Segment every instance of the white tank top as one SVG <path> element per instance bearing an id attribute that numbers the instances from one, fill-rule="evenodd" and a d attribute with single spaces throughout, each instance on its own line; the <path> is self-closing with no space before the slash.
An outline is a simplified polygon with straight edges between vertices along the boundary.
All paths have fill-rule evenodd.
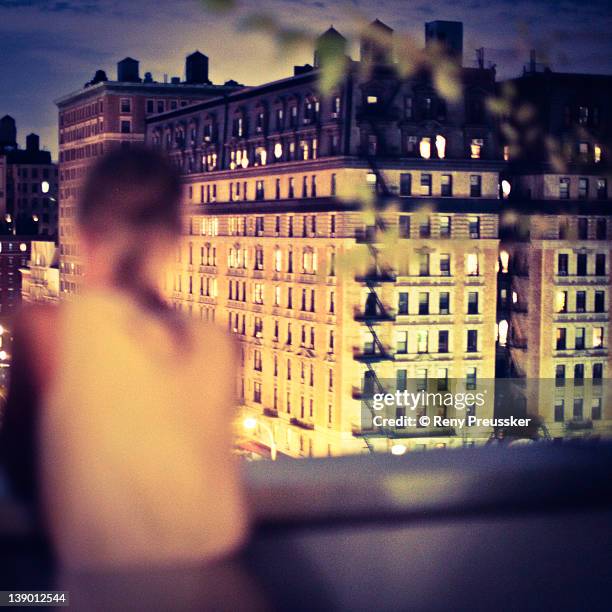
<path id="1" fill-rule="evenodd" d="M 176 338 L 167 324 L 138 306 L 134 300 L 118 292 L 89 292 L 61 305 L 57 333 L 57 366 L 49 392 L 41 408 L 40 431 L 42 500 L 52 541 L 61 563 L 68 568 L 94 568 L 123 565 L 154 565 L 205 560 L 222 555 L 236 546 L 244 535 L 246 520 L 237 466 L 231 451 L 235 368 L 233 347 L 223 332 L 213 326 L 188 322 L 188 343 L 177 351 Z"/>

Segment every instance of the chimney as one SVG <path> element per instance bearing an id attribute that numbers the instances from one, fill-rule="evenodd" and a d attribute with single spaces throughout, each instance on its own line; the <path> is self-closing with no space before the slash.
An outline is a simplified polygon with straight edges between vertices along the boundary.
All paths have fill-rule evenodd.
<path id="1" fill-rule="evenodd" d="M 139 71 L 139 62 L 132 58 L 128 57 L 117 63 L 117 80 L 120 82 L 140 82 Z"/>
<path id="2" fill-rule="evenodd" d="M 425 24 L 425 32 L 426 48 L 433 44 L 438 44 L 445 48 L 446 52 L 457 59 L 462 65 L 463 47 L 463 22 L 436 20 Z"/>
<path id="3" fill-rule="evenodd" d="M 176 76 L 172 76 L 174 77 L 171 77 L 171 84 L 177 85 L 175 84 L 180 84 L 181 80 L 180 81 L 180 77 Z"/>
<path id="4" fill-rule="evenodd" d="M 208 76 L 208 57 L 200 52 L 198 50 L 186 57 L 186 66 L 185 70 L 186 76 L 186 83 L 191 84 L 210 84 L 211 82 Z"/>
<path id="5" fill-rule="evenodd" d="M 26 147 L 27 151 L 32 152 L 38 152 L 40 149 L 39 135 L 32 133 L 26 136 Z"/>

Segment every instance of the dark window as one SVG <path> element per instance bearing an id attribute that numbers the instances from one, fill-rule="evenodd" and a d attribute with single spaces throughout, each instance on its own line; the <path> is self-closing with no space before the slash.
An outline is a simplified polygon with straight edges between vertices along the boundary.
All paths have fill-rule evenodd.
<path id="1" fill-rule="evenodd" d="M 558 255 L 557 274 L 560 276 L 568 276 L 568 254 L 562 253 Z"/>
<path id="2" fill-rule="evenodd" d="M 598 276 L 606 276 L 606 255 L 602 253 L 597 253 L 595 260 L 595 274 Z"/>
<path id="3" fill-rule="evenodd" d="M 409 306 L 408 297 L 409 294 L 406 292 L 400 292 L 398 295 L 398 315 L 404 315 L 408 314 L 408 310 Z"/>
<path id="4" fill-rule="evenodd" d="M 411 173 L 401 173 L 400 176 L 400 196 L 411 196 Z"/>
<path id="5" fill-rule="evenodd" d="M 448 344 L 449 334 L 447 330 L 440 330 L 438 333 L 438 353 L 448 353 Z"/>
<path id="6" fill-rule="evenodd" d="M 577 275 L 582 276 L 587 275 L 587 254 L 577 254 Z"/>
<path id="7" fill-rule="evenodd" d="M 596 221 L 596 240 L 607 240 L 607 220 L 604 218 L 598 218 Z"/>
<path id="8" fill-rule="evenodd" d="M 601 385 L 602 380 L 603 376 L 603 363 L 594 363 L 593 366 L 592 376 L 594 385 Z"/>
<path id="9" fill-rule="evenodd" d="M 607 184 L 607 179 L 603 178 L 601 178 L 597 180 L 597 195 L 598 199 L 607 199 L 608 195 Z"/>
<path id="10" fill-rule="evenodd" d="M 482 179 L 480 175 L 470 175 L 470 197 L 480 197 L 482 194 Z"/>
<path id="11" fill-rule="evenodd" d="M 419 315 L 429 315 L 429 293 L 425 292 L 421 292 L 419 295 L 419 307 L 418 311 Z"/>
<path id="12" fill-rule="evenodd" d="M 581 420 L 583 417 L 583 398 L 575 398 L 573 404 L 573 418 L 576 419 Z"/>
<path id="13" fill-rule="evenodd" d="M 439 314 L 449 314 L 449 310 L 450 296 L 449 292 L 441 292 L 439 295 Z"/>
<path id="14" fill-rule="evenodd" d="M 450 276 L 451 273 L 450 268 L 450 254 L 440 254 L 440 276 Z"/>
<path id="15" fill-rule="evenodd" d="M 555 369 L 555 383 L 557 387 L 559 387 L 564 386 L 565 382 L 565 365 L 557 365 Z"/>
<path id="16" fill-rule="evenodd" d="M 446 197 L 452 197 L 452 175 L 446 174 L 441 175 L 441 196 Z"/>
<path id="17" fill-rule="evenodd" d="M 440 216 L 440 238 L 451 238 L 451 230 L 452 224 L 450 216 Z"/>
<path id="18" fill-rule="evenodd" d="M 596 420 L 600 420 L 602 413 L 602 398 L 594 398 L 592 401 L 591 419 Z"/>
<path id="19" fill-rule="evenodd" d="M 578 240 L 588 240 L 588 218 L 580 217 L 578 220 Z"/>
<path id="20" fill-rule="evenodd" d="M 410 215 L 399 215 L 399 238 L 410 238 Z"/>
<path id="21" fill-rule="evenodd" d="M 467 330 L 467 352 L 477 352 L 478 348 L 478 330 Z"/>
<path id="22" fill-rule="evenodd" d="M 556 399 L 554 407 L 554 418 L 555 422 L 564 422 L 564 399 Z"/>
<path id="23" fill-rule="evenodd" d="M 468 292 L 468 303 L 467 314 L 475 315 L 479 313 L 479 296 L 478 292 Z"/>
<path id="24" fill-rule="evenodd" d="M 589 185 L 589 180 L 586 178 L 579 178 L 579 182 L 578 195 L 579 199 L 587 199 L 588 197 Z"/>
<path id="25" fill-rule="evenodd" d="M 425 173 L 421 173 L 420 183 L 421 189 L 421 195 L 431 196 L 432 192 L 432 175 Z"/>
<path id="26" fill-rule="evenodd" d="M 565 177 L 559 179 L 559 199 L 569 199 L 570 189 L 570 179 Z"/>
<path id="27" fill-rule="evenodd" d="M 427 217 L 421 220 L 419 224 L 419 236 L 422 238 L 429 238 L 431 235 L 431 218 Z"/>
<path id="28" fill-rule="evenodd" d="M 586 291 L 577 291 L 576 296 L 576 312 L 580 313 L 584 313 L 586 310 Z"/>
<path id="29" fill-rule="evenodd" d="M 558 328 L 556 332 L 556 350 L 565 350 L 566 348 L 567 330 L 564 328 Z"/>
<path id="30" fill-rule="evenodd" d="M 575 333 L 575 350 L 584 350 L 585 346 L 585 328 L 576 328 Z"/>
<path id="31" fill-rule="evenodd" d="M 469 237 L 472 239 L 478 239 L 480 236 L 480 217 L 469 217 Z"/>
<path id="32" fill-rule="evenodd" d="M 419 276 L 429 276 L 430 272 L 430 268 L 429 264 L 430 258 L 429 254 L 425 253 L 421 253 L 419 256 Z"/>
<path id="33" fill-rule="evenodd" d="M 605 311 L 605 291 L 595 291 L 594 312 L 601 313 Z"/>

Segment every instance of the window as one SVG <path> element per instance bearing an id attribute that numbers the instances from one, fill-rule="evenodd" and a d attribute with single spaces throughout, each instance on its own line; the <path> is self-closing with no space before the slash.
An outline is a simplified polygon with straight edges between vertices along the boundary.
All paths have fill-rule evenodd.
<path id="1" fill-rule="evenodd" d="M 419 238 L 429 238 L 431 235 L 431 221 L 430 217 L 425 217 L 420 220 L 419 227 Z"/>
<path id="2" fill-rule="evenodd" d="M 439 263 L 440 267 L 440 276 L 451 276 L 450 265 L 450 254 L 441 254 Z"/>
<path id="3" fill-rule="evenodd" d="M 561 387 L 565 385 L 565 365 L 560 364 L 555 366 L 555 387 Z"/>
<path id="4" fill-rule="evenodd" d="M 427 196 L 431 196 L 432 192 L 432 175 L 427 173 L 421 173 L 420 181 L 420 185 L 421 189 L 420 190 L 421 195 Z"/>
<path id="5" fill-rule="evenodd" d="M 131 132 L 131 121 L 129 120 L 121 120 L 120 125 L 120 129 L 121 133 L 126 134 L 132 133 Z"/>
<path id="6" fill-rule="evenodd" d="M 570 179 L 567 177 L 563 177 L 559 179 L 559 199 L 569 199 L 570 189 Z"/>
<path id="7" fill-rule="evenodd" d="M 587 254 L 581 253 L 577 255 L 577 275 L 582 276 L 587 275 Z"/>
<path id="8" fill-rule="evenodd" d="M 401 354 L 406 354 L 408 351 L 408 331 L 401 331 L 397 332 L 396 353 Z"/>
<path id="9" fill-rule="evenodd" d="M 120 102 L 120 112 L 123 113 L 131 113 L 131 99 L 127 98 L 122 98 Z"/>
<path id="10" fill-rule="evenodd" d="M 586 310 L 586 291 L 576 291 L 576 312 L 580 313 L 584 313 Z"/>
<path id="11" fill-rule="evenodd" d="M 290 177 L 289 179 L 288 186 L 288 198 L 291 198 L 290 199 L 295 197 L 295 181 L 294 177 Z"/>
<path id="12" fill-rule="evenodd" d="M 585 328 L 580 327 L 575 329 L 575 350 L 584 350 L 585 346 Z"/>
<path id="13" fill-rule="evenodd" d="M 413 103 L 413 97 L 411 96 L 405 96 L 404 99 L 404 117 L 407 119 L 412 119 L 413 117 L 413 110 L 414 112 Z"/>
<path id="14" fill-rule="evenodd" d="M 427 137 L 423 137 L 420 141 L 419 146 L 419 153 L 422 158 L 427 159 L 431 158 L 431 138 Z"/>
<path id="15" fill-rule="evenodd" d="M 154 113 L 154 100 L 148 99 L 146 102 L 146 112 L 149 114 Z"/>
<path id="16" fill-rule="evenodd" d="M 409 310 L 409 306 L 408 295 L 410 295 L 406 292 L 400 292 L 398 295 L 398 315 L 407 315 Z"/>
<path id="17" fill-rule="evenodd" d="M 440 330 L 438 333 L 438 353 L 448 353 L 449 341 L 449 334 L 448 330 Z"/>
<path id="18" fill-rule="evenodd" d="M 572 416 L 577 420 L 582 420 L 584 401 L 581 397 L 578 397 L 574 399 L 574 410 Z"/>
<path id="19" fill-rule="evenodd" d="M 554 409 L 554 422 L 564 422 L 564 399 L 559 398 L 555 400 Z"/>
<path id="20" fill-rule="evenodd" d="M 592 375 L 593 381 L 593 385 L 601 385 L 603 376 L 603 363 L 594 363 L 593 366 Z"/>
<path id="21" fill-rule="evenodd" d="M 604 332 L 604 327 L 595 327 L 592 331 L 592 348 L 603 348 Z"/>
<path id="22" fill-rule="evenodd" d="M 256 183 L 256 188 L 255 199 L 258 200 L 263 200 L 265 196 L 264 187 L 264 181 L 262 180 L 257 180 Z"/>
<path id="23" fill-rule="evenodd" d="M 480 217 L 468 217 L 469 233 L 469 237 L 472 239 L 476 239 L 480 238 Z"/>
<path id="24" fill-rule="evenodd" d="M 468 292 L 468 301 L 467 314 L 474 315 L 479 314 L 479 296 L 478 292 Z"/>
<path id="25" fill-rule="evenodd" d="M 467 275 L 472 276 L 479 276 L 479 268 L 478 253 L 469 253 L 466 257 L 466 271 Z"/>
<path id="26" fill-rule="evenodd" d="M 603 178 L 599 178 L 597 181 L 597 199 L 607 199 L 608 196 L 607 179 Z"/>
<path id="27" fill-rule="evenodd" d="M 428 253 L 419 253 L 419 276 L 429 276 L 430 272 L 430 257 Z"/>
<path id="28" fill-rule="evenodd" d="M 578 240 L 588 240 L 588 218 L 584 217 L 580 217 L 578 220 Z"/>
<path id="29" fill-rule="evenodd" d="M 429 293 L 425 292 L 419 292 L 419 302 L 418 315 L 429 315 Z"/>
<path id="30" fill-rule="evenodd" d="M 467 352 L 477 352 L 478 348 L 478 330 L 467 330 L 467 344 L 466 348 Z"/>
<path id="31" fill-rule="evenodd" d="M 399 238 L 410 238 L 410 215 L 399 215 Z"/>
<path id="32" fill-rule="evenodd" d="M 560 313 L 566 313 L 567 311 L 568 291 L 557 291 L 555 298 L 555 312 Z"/>
<path id="33" fill-rule="evenodd" d="M 568 268 L 569 258 L 568 254 L 560 253 L 557 259 L 557 275 L 562 276 L 568 276 Z"/>
<path id="34" fill-rule="evenodd" d="M 606 255 L 602 253 L 597 253 L 595 257 L 595 276 L 606 276 Z M 585 273 L 586 275 L 586 269 Z M 585 267 L 586 268 L 586 264 Z"/>
<path id="35" fill-rule="evenodd" d="M 602 413 L 602 398 L 592 398 L 591 417 L 594 420 L 600 420 Z"/>
<path id="36" fill-rule="evenodd" d="M 400 196 L 406 197 L 411 195 L 411 188 L 412 182 L 411 178 L 412 178 L 410 173 L 401 173 L 400 176 Z"/>
<path id="37" fill-rule="evenodd" d="M 276 178 L 275 181 L 275 197 L 277 200 L 280 199 L 281 195 L 281 183 L 280 178 Z"/>
<path id="38" fill-rule="evenodd" d="M 605 312 L 605 292 L 599 290 L 595 292 L 594 307 L 594 312 L 599 313 Z"/>
<path id="39" fill-rule="evenodd" d="M 369 105 L 373 105 L 378 104 L 378 97 L 375 95 L 368 95 L 366 98 L 366 103 Z"/>
<path id="40" fill-rule="evenodd" d="M 449 292 L 441 292 L 439 295 L 439 314 L 449 314 L 450 310 L 449 306 L 450 300 L 450 296 Z"/>
<path id="41" fill-rule="evenodd" d="M 470 148 L 470 155 L 471 159 L 481 159 L 482 149 L 484 143 L 483 139 L 475 138 L 471 139 Z"/>
<path id="42" fill-rule="evenodd" d="M 451 216 L 442 216 L 439 218 L 440 228 L 440 238 L 451 238 Z"/>
<path id="43" fill-rule="evenodd" d="M 596 218 L 596 240 L 607 240 L 607 220 L 604 218 Z"/>
<path id="44" fill-rule="evenodd" d="M 452 197 L 452 175 L 448 174 L 443 174 L 441 177 L 441 197 Z"/>
<path id="45" fill-rule="evenodd" d="M 428 353 L 428 330 L 419 330 L 417 333 L 417 353 Z"/>
<path id="46" fill-rule="evenodd" d="M 566 348 L 567 330 L 564 328 L 558 328 L 556 331 L 556 350 L 565 350 Z"/>
<path id="47" fill-rule="evenodd" d="M 579 199 L 587 199 L 589 191 L 589 179 L 582 177 L 580 177 L 579 180 L 578 195 Z"/>
<path id="48" fill-rule="evenodd" d="M 470 175 L 470 197 L 481 197 L 482 193 L 482 179 L 480 175 Z"/>
<path id="49" fill-rule="evenodd" d="M 583 386 L 584 382 L 584 364 L 575 364 L 574 369 L 574 386 Z"/>
<path id="50" fill-rule="evenodd" d="M 477 369 L 474 367 L 469 367 L 466 371 L 466 389 L 471 390 L 476 389 L 477 373 Z"/>

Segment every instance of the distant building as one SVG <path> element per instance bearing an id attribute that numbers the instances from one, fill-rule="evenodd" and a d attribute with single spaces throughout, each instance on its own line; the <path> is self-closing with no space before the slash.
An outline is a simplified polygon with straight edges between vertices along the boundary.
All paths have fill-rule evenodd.
<path id="1" fill-rule="evenodd" d="M 67 293 L 77 291 L 80 271 L 80 265 L 74 231 L 74 213 L 82 182 L 88 167 L 101 155 L 115 147 L 126 147 L 144 143 L 145 119 L 156 114 L 179 109 L 191 104 L 229 93 L 242 86 L 236 85 L 212 85 L 208 77 L 208 58 L 200 52 L 195 52 L 186 59 L 186 81 L 173 77 L 170 82 L 155 82 L 149 72 L 145 74 L 144 79 L 140 77 L 138 61 L 129 57 L 117 63 L 117 80 L 108 80 L 104 71 L 98 70 L 93 79 L 79 90 L 55 100 L 59 111 L 60 243 L 60 263 L 61 291 Z"/>
<path id="2" fill-rule="evenodd" d="M 502 226 L 500 291 L 498 319 L 502 324 L 510 358 L 508 365 L 512 375 L 541 383 L 537 390 L 532 383 L 526 398 L 525 410 L 541 416 L 553 437 L 560 437 L 577 433 L 612 433 L 612 397 L 604 382 L 611 375 L 612 357 L 610 350 L 612 304 L 610 290 L 612 247 L 612 219 L 609 199 L 612 176 L 612 119 L 607 111 L 612 90 L 612 76 L 554 73 L 549 68 L 539 72 L 533 55 L 529 68 L 522 77 L 502 83 L 501 87 L 511 86 L 517 108 L 522 109 L 523 125 L 515 124 L 518 139 L 506 142 L 508 199 L 507 208 L 524 215 Z"/>
<path id="3" fill-rule="evenodd" d="M 0 235 L 0 324 L 6 325 L 10 316 L 19 306 L 21 302 L 21 278 L 20 269 L 26 266 L 30 256 L 31 242 L 37 237 L 25 236 Z"/>
<path id="4" fill-rule="evenodd" d="M 14 119 L 8 115 L 0 119 L 0 231 L 7 233 L 47 236 L 54 239 L 57 235 L 58 211 L 57 202 L 57 166 L 52 162 L 50 153 L 40 149 L 39 137 L 35 134 L 28 134 L 25 149 L 19 148 L 17 141 L 17 133 Z"/>
<path id="5" fill-rule="evenodd" d="M 466 104 L 449 105 L 439 96 L 426 72 L 400 80 L 391 58 L 392 29 L 375 21 L 362 40 L 362 59 L 373 68 L 370 75 L 352 61 L 345 79 L 324 99 L 317 90 L 318 71 L 300 71 L 293 77 L 243 90 L 147 119 L 147 142 L 167 152 L 183 173 L 186 217 L 184 237 L 174 273 L 167 278 L 167 289 L 178 309 L 197 317 L 215 320 L 235 334 L 241 345 L 239 394 L 246 413 L 268 420 L 280 450 L 293 455 L 324 455 L 365 450 L 362 404 L 381 385 L 407 389 L 416 381 L 423 388 L 474 384 L 495 376 L 495 296 L 498 247 L 499 178 L 504 166 L 494 120 L 485 110 L 485 96 L 495 93 L 495 71 L 487 69 L 462 68 Z M 373 225 L 365 225 L 363 212 L 344 197 L 355 185 L 396 201 L 395 211 L 382 214 L 386 225 L 397 230 L 400 240 L 389 268 L 371 261 L 368 253 L 379 248 L 380 234 Z M 462 445 L 466 440 L 449 429 L 431 426 L 412 429 L 403 441 L 410 448 Z M 320 65 L 326 44 L 344 48 L 341 34 L 328 30 L 318 44 L 314 65 Z M 487 429 L 471 429 L 469 443 L 487 440 Z M 371 443 L 386 451 L 390 441 L 378 438 Z M 360 252 L 364 265 L 344 264 Z M 491 402 L 477 414 L 492 417 Z M 430 407 L 426 415 L 437 415 L 439 410 Z M 418 212 L 425 204 L 431 212 Z"/>

